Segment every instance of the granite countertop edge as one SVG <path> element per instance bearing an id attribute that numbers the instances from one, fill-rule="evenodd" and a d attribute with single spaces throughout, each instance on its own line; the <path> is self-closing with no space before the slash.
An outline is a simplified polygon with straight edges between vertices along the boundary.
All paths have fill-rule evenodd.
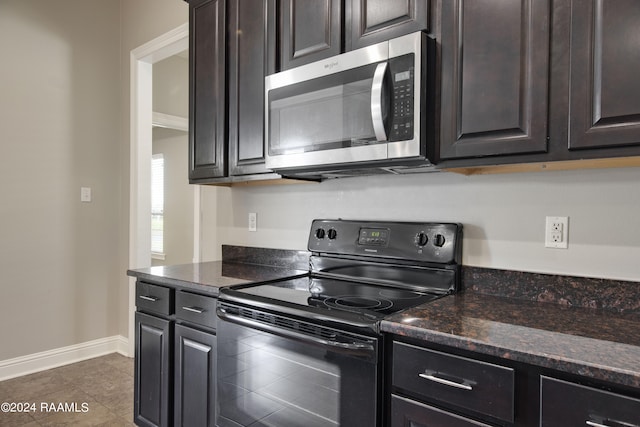
<path id="1" fill-rule="evenodd" d="M 213 296 L 219 296 L 219 289 L 228 286 L 252 283 L 263 283 L 293 277 L 298 277 L 306 275 L 307 271 L 276 266 L 258 265 L 249 263 L 221 261 L 208 262 L 170 266 L 165 271 L 155 267 L 140 269 L 128 270 L 127 274 L 140 280 L 173 287 L 180 290 L 189 290 L 207 294 Z M 221 271 L 225 268 L 232 271 L 228 274 L 223 275 Z"/>
<path id="2" fill-rule="evenodd" d="M 218 297 L 220 288 L 235 285 L 254 283 L 263 283 L 293 277 L 299 277 L 308 274 L 309 262 L 309 252 L 298 250 L 277 249 L 228 245 L 222 245 L 222 260 L 163 266 L 156 266 L 144 268 L 127 270 L 127 275 L 144 281 L 172 287 L 178 290 L 188 290 Z"/>
<path id="3" fill-rule="evenodd" d="M 381 322 L 380 331 L 416 340 L 449 347 L 495 357 L 509 361 L 513 361 L 561 372 L 633 388 L 640 388 L 640 364 L 635 368 L 628 360 L 640 356 L 640 346 L 603 340 L 586 336 L 570 335 L 561 331 L 555 331 L 529 329 L 539 337 L 526 345 L 522 344 L 520 332 L 522 328 L 514 327 L 512 338 L 514 345 L 505 345 L 504 342 L 510 340 L 509 334 L 504 335 L 498 340 L 474 338 L 455 331 L 448 332 L 420 324 L 412 325 L 401 320 L 402 315 L 396 315 Z M 553 352 L 553 345 L 537 345 L 543 342 L 563 342 L 567 340 L 571 342 L 567 347 L 577 343 L 579 347 L 592 348 L 596 352 L 604 346 L 608 346 L 604 356 L 590 358 L 591 354 L 586 352 L 584 358 L 580 357 L 580 352 L 573 351 L 573 354 L 562 354 L 561 349 Z M 418 324 L 422 320 L 419 315 L 414 318 Z M 406 318 L 418 312 L 411 312 Z M 620 359 L 615 358 L 620 353 Z M 429 306 L 429 302 L 422 307 Z M 515 326 L 507 324 L 507 327 Z"/>
<path id="4" fill-rule="evenodd" d="M 194 290 L 213 296 L 218 296 L 220 287 L 177 278 L 166 277 L 148 272 L 137 270 L 128 270 L 127 275 L 141 280 L 181 289 Z"/>

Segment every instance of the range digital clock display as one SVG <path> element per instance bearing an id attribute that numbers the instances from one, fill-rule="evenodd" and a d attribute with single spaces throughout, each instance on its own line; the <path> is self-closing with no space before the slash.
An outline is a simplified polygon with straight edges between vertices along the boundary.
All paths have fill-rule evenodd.
<path id="1" fill-rule="evenodd" d="M 361 245 L 366 245 L 385 246 L 388 244 L 389 234 L 389 229 L 371 228 L 361 228 L 360 230 L 358 243 Z"/>

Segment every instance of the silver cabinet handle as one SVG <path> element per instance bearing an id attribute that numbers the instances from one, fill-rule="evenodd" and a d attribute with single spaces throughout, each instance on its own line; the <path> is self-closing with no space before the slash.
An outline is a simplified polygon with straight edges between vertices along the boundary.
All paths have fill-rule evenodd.
<path id="1" fill-rule="evenodd" d="M 473 390 L 472 386 L 467 384 L 463 384 L 452 381 L 437 377 L 433 375 L 424 373 L 419 373 L 419 377 L 441 384 L 469 391 Z"/>
<path id="2" fill-rule="evenodd" d="M 593 427 L 609 427 L 602 424 L 590 421 L 586 421 L 586 425 Z"/>
<path id="3" fill-rule="evenodd" d="M 187 311 L 199 314 L 202 314 L 205 310 L 201 308 L 197 307 L 191 307 L 183 306 L 182 309 Z"/>
<path id="4" fill-rule="evenodd" d="M 144 300 L 154 302 L 158 301 L 158 298 L 151 296 L 140 295 L 140 298 Z"/>
<path id="5" fill-rule="evenodd" d="M 378 64 L 374 73 L 371 89 L 371 113 L 374 131 L 377 141 L 387 141 L 387 134 L 384 126 L 383 107 L 383 90 L 384 78 L 387 67 L 387 62 L 383 62 Z"/>

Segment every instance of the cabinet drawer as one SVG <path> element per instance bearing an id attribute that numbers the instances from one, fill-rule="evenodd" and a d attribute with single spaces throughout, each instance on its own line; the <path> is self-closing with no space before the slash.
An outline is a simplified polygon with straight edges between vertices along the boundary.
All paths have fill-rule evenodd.
<path id="1" fill-rule="evenodd" d="M 541 380 L 541 426 L 551 427 L 560 426 L 590 426 L 594 427 L 601 426 L 640 426 L 640 400 L 631 398 L 613 393 L 543 376 Z"/>
<path id="2" fill-rule="evenodd" d="M 408 426 L 415 427 L 475 427 L 480 426 L 485 427 L 489 427 L 489 425 L 465 418 L 415 401 L 398 396 L 392 394 L 391 405 L 391 427 L 404 427 Z"/>
<path id="3" fill-rule="evenodd" d="M 138 281 L 136 284 L 136 306 L 139 311 L 148 311 L 164 315 L 171 315 L 173 312 L 173 289 L 144 282 Z"/>
<path id="4" fill-rule="evenodd" d="M 183 320 L 210 328 L 215 330 L 216 326 L 216 298 L 191 293 L 183 291 L 179 291 L 176 296 L 176 317 Z"/>
<path id="5" fill-rule="evenodd" d="M 509 422 L 514 420 L 514 369 L 465 358 L 402 343 L 393 342 L 393 386 L 424 399 L 444 403 Z"/>

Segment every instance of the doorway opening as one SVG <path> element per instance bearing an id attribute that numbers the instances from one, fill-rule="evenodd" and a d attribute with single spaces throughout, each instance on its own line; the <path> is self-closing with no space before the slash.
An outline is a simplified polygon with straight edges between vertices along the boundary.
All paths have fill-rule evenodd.
<path id="1" fill-rule="evenodd" d="M 130 205 L 129 232 L 129 268 L 136 269 L 152 266 L 152 160 L 154 149 L 154 133 L 162 139 L 176 139 L 188 131 L 188 120 L 180 114 L 154 111 L 154 90 L 153 86 L 154 65 L 174 56 L 184 56 L 188 49 L 188 22 L 181 26 L 131 51 L 130 58 Z M 188 262 L 200 262 L 200 186 L 192 186 L 185 190 L 190 193 L 188 198 L 192 217 L 188 222 L 192 228 L 192 247 L 190 252 L 194 255 Z M 129 278 L 129 355 L 134 356 L 134 346 L 135 278 Z M 182 178 L 186 181 L 186 171 Z M 167 160 L 167 155 L 162 156 Z"/>

